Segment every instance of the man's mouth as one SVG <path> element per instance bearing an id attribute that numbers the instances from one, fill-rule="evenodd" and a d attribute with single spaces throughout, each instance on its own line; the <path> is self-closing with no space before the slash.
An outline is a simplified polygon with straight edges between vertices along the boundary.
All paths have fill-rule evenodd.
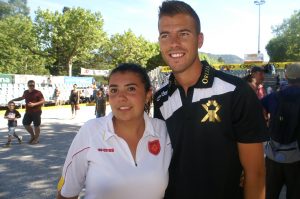
<path id="1" fill-rule="evenodd" d="M 179 58 L 184 56 L 184 53 L 170 53 L 170 55 L 169 53 L 170 57 L 175 58 Z"/>

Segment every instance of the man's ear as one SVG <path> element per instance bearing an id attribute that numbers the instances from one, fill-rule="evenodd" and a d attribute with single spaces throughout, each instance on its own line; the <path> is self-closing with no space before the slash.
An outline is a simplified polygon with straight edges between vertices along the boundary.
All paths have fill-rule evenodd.
<path id="1" fill-rule="evenodd" d="M 202 32 L 201 31 L 198 35 L 198 48 L 200 49 L 203 45 L 204 40 L 204 36 Z"/>

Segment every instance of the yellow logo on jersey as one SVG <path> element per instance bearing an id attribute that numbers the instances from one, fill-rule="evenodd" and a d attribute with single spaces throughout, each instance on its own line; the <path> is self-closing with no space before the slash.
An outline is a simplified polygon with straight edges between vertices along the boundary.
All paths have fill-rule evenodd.
<path id="1" fill-rule="evenodd" d="M 64 179 L 61 175 L 61 177 L 57 186 L 57 190 L 60 191 L 61 191 L 62 188 L 64 184 Z"/>
<path id="2" fill-rule="evenodd" d="M 221 106 L 222 105 L 220 105 L 215 101 L 217 100 L 207 100 L 209 101 L 205 104 L 202 104 L 203 108 L 207 111 L 207 113 L 203 118 L 201 121 L 202 122 L 207 122 L 205 121 L 209 120 L 209 122 L 217 122 L 215 121 L 219 122 L 221 121 L 220 117 L 217 114 L 217 112 L 220 110 Z"/>

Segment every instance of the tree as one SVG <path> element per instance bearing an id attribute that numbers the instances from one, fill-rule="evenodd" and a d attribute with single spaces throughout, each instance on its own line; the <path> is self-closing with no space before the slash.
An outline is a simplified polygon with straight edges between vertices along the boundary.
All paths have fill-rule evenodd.
<path id="1" fill-rule="evenodd" d="M 66 75 L 68 72 L 71 77 L 72 73 L 72 66 L 74 62 L 91 58 L 94 54 L 92 52 L 104 43 L 107 38 L 105 33 L 103 30 L 103 20 L 100 13 L 92 13 L 81 8 L 73 8 L 69 9 L 65 9 L 63 13 L 38 10 L 35 22 L 35 29 L 39 44 L 41 47 L 39 54 L 44 56 L 53 58 L 55 61 L 47 66 L 52 75 Z"/>
<path id="2" fill-rule="evenodd" d="M 159 66 L 167 66 L 167 65 L 163 59 L 160 51 L 159 54 L 153 56 L 149 59 L 148 60 L 146 66 L 147 71 L 151 71 L 152 70 Z"/>
<path id="3" fill-rule="evenodd" d="M 225 62 L 223 58 L 221 57 L 219 57 L 217 61 L 220 63 L 224 63 Z"/>
<path id="4" fill-rule="evenodd" d="M 143 36 L 136 37 L 132 31 L 128 30 L 123 34 L 116 34 L 111 37 L 110 41 L 107 45 L 106 49 L 103 49 L 103 54 L 106 58 L 106 62 L 109 63 L 113 67 L 121 63 L 128 62 L 133 62 L 141 65 L 145 67 L 147 63 L 148 59 L 149 59 L 155 55 L 159 54 L 159 50 L 157 44 L 149 42 L 142 37 Z"/>
<path id="5" fill-rule="evenodd" d="M 9 0 L 8 2 L 0 1 L 0 19 L 2 19 L 6 17 L 11 16 L 18 15 L 29 16 L 29 11 L 30 13 L 29 7 L 27 7 L 27 0 Z"/>
<path id="6" fill-rule="evenodd" d="M 34 35 L 33 26 L 32 22 L 29 17 L 26 17 L 22 15 L 17 15 L 8 17 L 4 19 L 0 20 L 0 72 L 4 73 L 17 74 L 48 74 L 48 71 L 44 67 L 45 59 L 36 54 L 34 54 L 29 50 L 28 45 L 32 49 L 38 49 L 36 40 Z"/>
<path id="7" fill-rule="evenodd" d="M 276 37 L 270 40 L 266 47 L 267 52 L 270 57 L 270 61 L 299 61 L 300 59 L 300 10 L 296 11 L 295 11 L 293 15 L 288 19 L 284 20 L 282 24 L 275 27 L 273 27 L 273 32 L 276 36 Z"/>

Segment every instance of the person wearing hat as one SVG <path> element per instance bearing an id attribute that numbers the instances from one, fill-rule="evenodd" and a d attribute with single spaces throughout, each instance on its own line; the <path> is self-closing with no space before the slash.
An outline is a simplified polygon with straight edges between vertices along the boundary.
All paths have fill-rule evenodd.
<path id="1" fill-rule="evenodd" d="M 266 95 L 266 91 L 264 87 L 263 88 L 264 77 L 265 79 L 264 72 L 265 72 L 263 68 L 258 66 L 253 66 L 251 69 L 251 77 L 255 79 L 256 85 L 256 93 L 259 99 L 261 99 Z"/>
<path id="2" fill-rule="evenodd" d="M 300 62 L 298 62 L 287 66 L 285 74 L 288 82 L 287 88 L 270 94 L 265 97 L 261 100 L 263 106 L 266 112 L 269 113 L 270 117 L 268 122 L 270 138 L 265 147 L 266 161 L 266 199 L 279 198 L 280 193 L 284 184 L 287 188 L 286 194 L 286 198 L 300 198 L 300 148 L 299 150 L 300 142 Z"/>

